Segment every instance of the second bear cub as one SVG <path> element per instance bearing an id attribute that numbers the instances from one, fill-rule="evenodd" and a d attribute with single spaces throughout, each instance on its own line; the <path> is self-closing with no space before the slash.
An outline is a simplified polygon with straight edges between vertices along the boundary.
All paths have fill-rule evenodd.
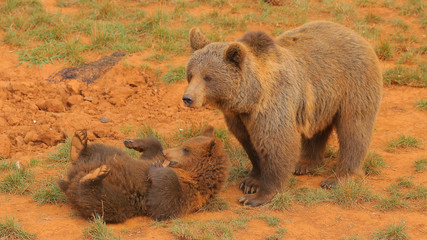
<path id="1" fill-rule="evenodd" d="M 58 180 L 59 185 L 70 203 L 83 217 L 88 218 L 96 214 L 101 215 L 106 222 L 122 222 L 134 216 L 148 215 L 156 219 L 161 220 L 180 216 L 200 209 L 209 199 L 220 191 L 227 178 L 230 164 L 221 141 L 213 136 L 213 127 L 208 127 L 200 136 L 189 139 L 182 146 L 164 151 L 165 155 L 163 156 L 161 145 L 156 139 L 147 139 L 125 140 L 125 146 L 144 152 L 140 161 L 133 159 L 120 149 L 101 144 L 87 144 L 86 130 L 77 131 L 73 137 L 70 155 L 73 165 L 69 170 L 67 180 Z M 164 159 L 163 164 L 157 160 Z"/>

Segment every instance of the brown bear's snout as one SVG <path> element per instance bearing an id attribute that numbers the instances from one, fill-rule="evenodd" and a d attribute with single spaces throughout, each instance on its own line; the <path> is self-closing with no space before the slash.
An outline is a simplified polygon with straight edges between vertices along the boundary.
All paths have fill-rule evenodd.
<path id="1" fill-rule="evenodd" d="M 192 97 L 186 94 L 185 94 L 182 99 L 183 101 L 187 106 L 188 107 L 190 107 L 194 101 Z"/>

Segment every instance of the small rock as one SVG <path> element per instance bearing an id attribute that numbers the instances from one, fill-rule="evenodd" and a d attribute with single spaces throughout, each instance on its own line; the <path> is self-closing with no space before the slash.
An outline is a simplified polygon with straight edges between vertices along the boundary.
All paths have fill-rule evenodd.
<path id="1" fill-rule="evenodd" d="M 112 120 L 106 118 L 102 116 L 101 118 L 100 116 L 100 120 L 103 124 L 104 123 L 112 122 Z"/>
<path id="2" fill-rule="evenodd" d="M 11 146 L 9 138 L 6 134 L 2 134 L 1 136 L 0 134 L 0 157 L 9 158 L 10 156 L 10 150 Z"/>
<path id="3" fill-rule="evenodd" d="M 36 131 L 32 130 L 28 132 L 27 133 L 24 138 L 24 142 L 27 144 L 32 142 L 36 142 L 39 141 L 39 136 Z"/>
<path id="4" fill-rule="evenodd" d="M 74 79 L 66 81 L 66 87 L 69 92 L 73 94 L 81 94 L 82 89 L 83 87 L 83 83 L 79 80 Z"/>
<path id="5" fill-rule="evenodd" d="M 68 96 L 67 103 L 70 107 L 71 106 L 78 104 L 82 102 L 83 102 L 83 97 L 80 95 L 73 95 L 69 97 Z"/>
<path id="6" fill-rule="evenodd" d="M 41 101 L 37 102 L 36 104 L 39 109 L 50 112 L 55 112 L 57 113 L 65 111 L 63 103 L 60 100 L 56 99 L 47 99 L 49 100 Z"/>

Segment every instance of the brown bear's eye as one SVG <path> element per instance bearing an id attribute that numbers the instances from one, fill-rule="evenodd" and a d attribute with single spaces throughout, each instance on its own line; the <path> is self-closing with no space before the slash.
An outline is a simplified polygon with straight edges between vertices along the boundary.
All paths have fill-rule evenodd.
<path id="1" fill-rule="evenodd" d="M 187 75 L 187 79 L 189 83 L 190 82 L 192 78 L 192 74 L 190 71 Z"/>
<path id="2" fill-rule="evenodd" d="M 183 151 L 185 153 L 187 153 L 191 151 L 187 148 L 184 148 Z"/>
<path id="3" fill-rule="evenodd" d="M 204 77 L 204 81 L 209 82 L 213 79 L 210 78 L 212 77 L 206 76 Z"/>

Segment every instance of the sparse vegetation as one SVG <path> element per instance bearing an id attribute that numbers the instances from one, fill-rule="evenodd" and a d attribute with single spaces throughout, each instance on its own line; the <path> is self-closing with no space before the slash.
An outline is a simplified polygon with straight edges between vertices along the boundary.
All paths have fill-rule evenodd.
<path id="1" fill-rule="evenodd" d="M 33 199 L 37 201 L 38 204 L 47 204 L 45 203 L 54 204 L 63 203 L 67 201 L 64 194 L 61 190 L 57 184 L 53 179 L 48 179 L 43 185 L 43 186 L 38 188 L 33 197 Z"/>
<path id="2" fill-rule="evenodd" d="M 373 151 L 372 151 L 368 153 L 363 165 L 363 169 L 367 175 L 378 175 L 385 166 L 385 164 L 386 164 L 381 155 Z"/>
<path id="3" fill-rule="evenodd" d="M 388 60 L 392 58 L 394 53 L 394 51 L 391 44 L 387 41 L 386 40 L 382 40 L 376 48 L 375 50 L 377 55 L 379 59 L 384 60 Z"/>
<path id="4" fill-rule="evenodd" d="M 54 152 L 50 153 L 47 159 L 49 162 L 62 164 L 71 162 L 70 161 L 70 150 L 72 137 L 68 137 L 65 141 L 64 143 L 59 144 Z"/>
<path id="5" fill-rule="evenodd" d="M 3 192 L 15 194 L 24 194 L 29 192 L 30 190 L 31 182 L 34 178 L 34 175 L 32 171 L 25 167 L 21 166 L 19 167 L 15 167 L 10 174 L 7 174 L 3 176 L 0 180 L 0 192 Z"/>
<path id="6" fill-rule="evenodd" d="M 291 204 L 294 200 L 293 197 L 290 192 L 278 192 L 273 198 L 267 205 L 270 209 L 275 210 L 286 210 Z"/>
<path id="7" fill-rule="evenodd" d="M 397 222 L 399 223 L 394 222 L 386 227 L 386 229 L 382 230 L 380 230 L 373 235 L 375 236 L 373 236 L 375 240 L 403 240 L 408 239 L 408 235 L 406 232 L 406 226 L 405 222 L 401 221 Z"/>
<path id="8" fill-rule="evenodd" d="M 183 80 L 186 76 L 186 69 L 184 66 L 180 66 L 170 70 L 164 75 L 163 80 L 168 83 L 174 83 Z"/>
<path id="9" fill-rule="evenodd" d="M 420 158 L 415 161 L 414 166 L 417 172 L 422 172 L 426 170 L 427 168 L 427 159 L 425 158 Z"/>
<path id="10" fill-rule="evenodd" d="M 425 99 L 419 99 L 416 104 L 416 107 L 421 110 L 426 110 L 427 108 L 427 100 Z"/>
<path id="11" fill-rule="evenodd" d="M 108 229 L 105 223 L 100 216 L 97 215 L 93 220 L 91 220 L 87 228 L 84 229 L 83 233 L 84 239 L 103 240 L 117 240 L 122 239 L 119 237 L 114 235 L 112 231 Z"/>
<path id="12" fill-rule="evenodd" d="M 200 209 L 202 211 L 221 211 L 229 208 L 229 204 L 224 198 L 220 197 L 213 197 L 215 198 L 211 198 L 207 203 L 207 204 Z"/>
<path id="13" fill-rule="evenodd" d="M 332 186 L 330 198 L 332 202 L 336 203 L 341 205 L 350 206 L 373 200 L 375 197 L 371 191 L 362 180 L 349 179 L 333 187 Z"/>
<path id="14" fill-rule="evenodd" d="M 401 135 L 397 138 L 393 139 L 387 143 L 386 150 L 390 152 L 394 152 L 400 149 L 415 148 L 420 148 L 422 145 L 422 140 L 411 136 L 412 135 L 404 136 L 406 135 Z"/>
<path id="15" fill-rule="evenodd" d="M 26 240 L 33 239 L 37 238 L 35 234 L 31 234 L 25 231 L 17 221 L 16 222 L 14 218 L 5 217 L 3 221 L 0 221 L 0 239 L 21 239 Z"/>

